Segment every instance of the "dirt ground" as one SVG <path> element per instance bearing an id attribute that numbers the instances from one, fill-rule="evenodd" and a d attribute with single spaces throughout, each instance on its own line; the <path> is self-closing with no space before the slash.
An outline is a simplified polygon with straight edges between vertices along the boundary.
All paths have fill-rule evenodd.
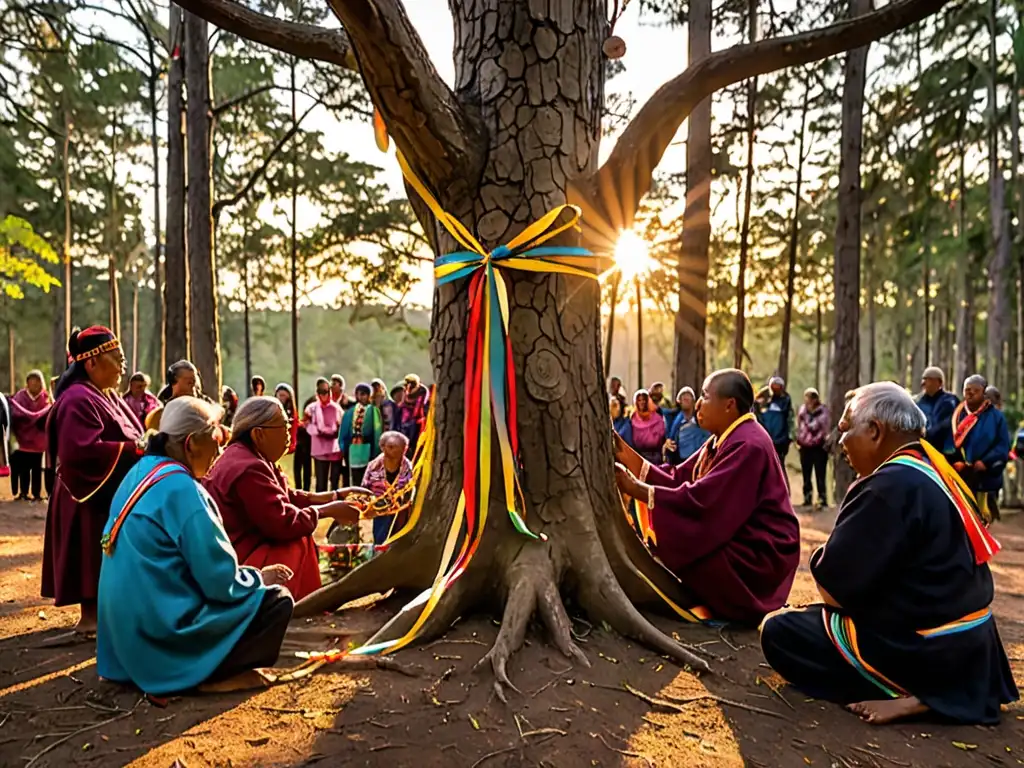
<path id="1" fill-rule="evenodd" d="M 956 727 L 924 721 L 879 728 L 868 726 L 836 706 L 810 700 L 775 682 L 762 660 L 755 631 L 718 631 L 658 618 L 656 623 L 707 654 L 715 674 L 697 677 L 604 629 L 575 621 L 592 669 L 573 668 L 535 632 L 513 660 L 509 673 L 522 694 L 511 694 L 508 707 L 492 696 L 490 672 L 474 673 L 471 668 L 492 643 L 498 622 L 483 616 L 459 622 L 441 642 L 401 652 L 396 658 L 416 670 L 417 678 L 388 671 L 349 673 L 322 671 L 307 679 L 254 693 L 178 698 L 161 708 L 140 700 L 139 693 L 97 680 L 93 646 L 39 649 L 38 644 L 74 622 L 75 613 L 38 598 L 45 506 L 0 500 L 0 766 L 126 765 L 165 768 L 173 766 L 398 766 L 475 768 L 609 766 L 835 766 L 910 767 L 1024 765 L 1024 707 L 1012 707 L 998 727 Z M 997 589 L 995 611 L 1019 687 L 1024 688 L 1024 514 L 1016 514 L 994 529 L 1005 547 L 993 568 Z M 369 634 L 402 604 L 396 598 L 363 604 L 309 623 Z M 804 558 L 827 537 L 835 513 L 802 514 Z M 815 595 L 806 567 L 798 575 L 791 599 L 794 604 L 811 602 Z M 623 684 L 648 697 L 690 700 L 668 706 L 642 700 Z"/>

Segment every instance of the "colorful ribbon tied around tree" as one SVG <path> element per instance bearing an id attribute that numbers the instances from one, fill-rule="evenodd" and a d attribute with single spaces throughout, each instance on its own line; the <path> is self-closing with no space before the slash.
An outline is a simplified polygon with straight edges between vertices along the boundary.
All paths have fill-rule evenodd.
<path id="1" fill-rule="evenodd" d="M 463 574 L 480 544 L 486 523 L 491 489 L 493 434 L 496 434 L 506 510 L 515 530 L 538 541 L 547 538 L 531 531 L 523 518 L 524 503 L 519 477 L 516 388 L 509 328 L 509 301 L 504 269 L 560 274 L 596 280 L 601 259 L 584 248 L 543 245 L 565 231 L 578 228 L 580 209 L 569 205 L 558 206 L 525 229 L 506 244 L 489 251 L 454 217 L 445 211 L 398 152 L 398 160 L 406 180 L 427 205 L 438 221 L 464 250 L 447 254 L 435 260 L 435 278 L 438 286 L 469 278 L 469 324 L 467 340 L 464 427 L 463 487 L 433 585 L 402 610 L 407 611 L 426 604 L 417 621 L 402 639 L 357 648 L 352 653 L 361 655 L 395 651 L 414 639 L 447 589 Z M 425 494 L 427 478 L 418 479 L 417 506 Z"/>

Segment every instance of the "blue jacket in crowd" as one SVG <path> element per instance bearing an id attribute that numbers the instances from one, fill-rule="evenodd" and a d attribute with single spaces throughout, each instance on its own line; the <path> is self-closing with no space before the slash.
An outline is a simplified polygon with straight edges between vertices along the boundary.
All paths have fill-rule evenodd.
<path id="1" fill-rule="evenodd" d="M 621 416 L 613 420 L 613 427 L 616 433 L 625 441 L 627 445 L 632 445 L 632 423 L 630 418 L 626 416 Z"/>
<path id="2" fill-rule="evenodd" d="M 791 398 L 787 393 L 773 395 L 769 401 L 758 410 L 758 419 L 771 438 L 774 445 L 779 446 L 788 446 L 792 441 L 792 431 L 794 416 Z"/>
<path id="3" fill-rule="evenodd" d="M 997 491 L 1003 487 L 1003 472 L 1009 459 L 1010 437 L 1008 426 L 1003 413 L 994 407 L 989 406 L 982 411 L 977 422 L 968 434 L 955 460 L 964 461 L 970 465 L 979 460 L 986 465 L 986 472 L 973 478 L 970 484 L 973 490 L 985 492 Z"/>
<path id="4" fill-rule="evenodd" d="M 926 440 L 935 448 L 948 454 L 953 452 L 951 419 L 954 411 L 959 403 L 957 396 L 945 390 L 941 390 L 934 395 L 930 396 L 925 393 L 921 393 L 916 400 L 918 407 L 924 414 L 926 418 Z"/>
<path id="5" fill-rule="evenodd" d="M 699 426 L 696 416 L 696 412 L 688 418 L 681 409 L 676 415 L 667 433 L 668 439 L 675 441 L 677 445 L 677 450 L 669 454 L 668 461 L 674 464 L 682 463 L 698 450 L 711 434 Z"/>

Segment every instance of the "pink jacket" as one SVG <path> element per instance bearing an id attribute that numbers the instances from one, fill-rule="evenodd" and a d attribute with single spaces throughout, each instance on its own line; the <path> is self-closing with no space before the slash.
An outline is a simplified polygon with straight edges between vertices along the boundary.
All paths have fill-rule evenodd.
<path id="1" fill-rule="evenodd" d="M 311 439 L 311 456 L 315 459 L 331 461 L 338 461 L 342 458 L 338 438 L 343 415 L 343 411 L 337 403 L 331 402 L 324 406 L 318 399 L 307 407 L 305 414 L 307 423 L 306 430 Z"/>
<path id="2" fill-rule="evenodd" d="M 47 441 L 45 429 L 45 422 L 51 407 L 50 395 L 43 389 L 34 400 L 26 388 L 16 393 L 10 401 L 12 416 L 13 433 L 18 444 L 19 450 L 30 453 L 46 453 Z"/>

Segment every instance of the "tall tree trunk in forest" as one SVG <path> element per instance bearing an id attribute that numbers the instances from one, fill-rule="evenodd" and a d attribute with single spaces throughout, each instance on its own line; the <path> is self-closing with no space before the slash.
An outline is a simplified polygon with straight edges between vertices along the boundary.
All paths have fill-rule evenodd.
<path id="1" fill-rule="evenodd" d="M 618 293 L 621 281 L 621 272 L 616 271 L 612 281 L 608 325 L 605 341 L 604 364 L 604 375 L 607 382 L 611 375 L 611 359 L 612 357 L 616 307 L 618 302 Z M 682 385 L 677 382 L 675 384 L 677 391 Z"/>
<path id="2" fill-rule="evenodd" d="M 803 82 L 804 87 L 797 147 L 797 161 L 793 208 L 789 232 L 787 277 L 782 336 L 777 374 L 787 381 L 789 380 L 788 372 L 796 273 L 799 248 L 801 192 L 805 157 L 806 125 L 809 108 L 810 94 L 810 71 L 805 70 Z M 816 388 L 819 374 L 817 366 L 820 361 L 820 298 L 818 308 L 818 346 L 815 374 Z"/>
<path id="3" fill-rule="evenodd" d="M 355 58 L 375 106 L 408 165 L 438 197 L 437 204 L 481 240 L 488 271 L 435 287 L 430 350 L 436 386 L 430 414 L 436 428 L 429 486 L 423 491 L 423 518 L 381 555 L 300 601 L 295 610 L 297 618 L 329 610 L 364 594 L 399 587 L 422 589 L 433 584 L 445 542 L 466 529 L 452 525 L 463 489 L 471 505 L 482 495 L 478 480 L 503 475 L 498 455 L 478 472 L 465 449 L 467 426 L 489 410 L 466 410 L 466 362 L 474 357 L 477 337 L 469 338 L 469 290 L 494 268 L 501 271 L 509 315 L 510 371 L 517 385 L 523 511 L 529 527 L 546 535 L 546 542 L 518 534 L 506 510 L 502 484 L 496 481 L 481 502 L 480 528 L 473 528 L 474 555 L 457 580 L 447 581 L 415 636 L 420 641 L 444 632 L 456 618 L 483 608 L 504 610 L 495 644 L 482 660 L 491 666 L 500 698 L 509 687 L 508 661 L 523 643 L 529 622 L 537 612 L 553 643 L 566 655 L 581 660 L 561 597 L 571 595 L 591 618 L 698 670 L 708 665 L 650 624 L 635 606 L 661 603 L 651 583 L 678 602 L 684 599 L 677 583 L 660 567 L 631 530 L 614 485 L 600 340 L 600 285 L 583 277 L 504 269 L 500 247 L 568 198 L 584 208 L 584 235 L 567 228 L 548 244 L 569 247 L 630 226 L 657 164 L 685 117 L 714 90 L 788 64 L 804 63 L 851 45 L 862 45 L 941 7 L 940 0 L 898 0 L 873 18 L 840 25 L 812 44 L 786 39 L 718 58 L 705 78 L 700 67 L 674 81 L 679 90 L 670 98 L 663 92 L 641 109 L 603 165 L 598 167 L 605 65 L 601 51 L 608 32 L 606 2 L 545 3 L 523 0 L 451 2 L 455 31 L 455 90 L 449 89 L 425 55 L 422 43 L 397 0 L 331 0 L 347 35 L 320 30 L 304 36 L 307 53 L 319 45 L 322 56 L 351 67 Z M 441 255 L 463 249 L 428 213 L 421 199 L 412 203 Z M 370 642 L 385 642 L 402 637 L 420 617 L 419 609 L 398 613 Z M 192 7 L 224 13 L 224 3 L 206 5 L 207 0 L 186 0 Z M 266 21 L 248 31 L 268 41 L 268 25 L 285 23 Z M 244 19 L 252 10 L 229 2 Z"/>
<path id="4" fill-rule="evenodd" d="M 679 292 L 674 334 L 674 377 L 676 389 L 688 385 L 699 392 L 706 372 L 707 279 L 709 274 L 711 229 L 710 214 L 710 191 L 712 176 L 711 114 L 712 100 L 710 96 L 691 110 L 687 124 L 686 165 L 686 194 L 678 266 Z M 688 60 L 690 67 L 711 54 L 712 0 L 690 0 L 687 19 Z"/>
<path id="5" fill-rule="evenodd" d="M 1015 237 L 1017 249 L 1017 322 L 1015 367 L 1016 393 L 1018 405 L 1024 404 L 1024 177 L 1021 173 L 1020 109 L 1019 90 L 1024 84 L 1024 73 L 1016 72 L 1011 92 L 1010 110 L 1012 175 L 1011 182 L 1017 204 L 1017 232 Z"/>
<path id="6" fill-rule="evenodd" d="M 865 301 L 867 305 L 868 323 L 868 381 L 875 381 L 877 369 L 877 316 L 875 296 L 875 266 L 877 250 L 881 245 L 876 226 L 874 235 L 871 239 L 866 253 L 865 274 L 866 280 Z"/>
<path id="7" fill-rule="evenodd" d="M 642 281 L 638 275 L 635 279 L 637 326 L 637 362 L 638 390 L 645 388 L 644 375 L 644 361 L 643 357 L 644 347 L 643 317 L 642 300 Z"/>
<path id="8" fill-rule="evenodd" d="M 221 376 L 215 266 L 213 253 L 211 203 L 211 106 L 208 29 L 205 19 L 185 12 L 186 81 L 188 95 L 187 108 L 188 194 L 188 226 L 187 230 L 190 302 L 191 358 L 200 372 L 206 393 L 219 400 Z"/>
<path id="9" fill-rule="evenodd" d="M 997 93 L 998 71 L 996 12 L 996 0 L 989 0 L 988 6 L 989 38 L 988 132 L 989 152 L 989 181 L 991 228 L 991 249 L 988 264 L 988 328 L 986 351 L 987 365 L 985 374 L 990 383 L 998 387 L 1005 387 L 1005 374 L 1002 363 L 1005 348 L 1010 331 L 1009 276 L 1011 261 L 1011 249 L 1009 219 L 1005 207 L 1005 186 L 998 154 L 999 148 L 998 106 Z"/>
<path id="10" fill-rule="evenodd" d="M 53 373 L 58 376 L 67 366 L 67 343 L 72 327 L 72 277 L 71 244 L 72 237 L 71 222 L 70 177 L 70 148 L 72 127 L 70 110 L 65 103 L 63 110 L 63 132 L 61 169 L 62 175 L 61 182 L 62 200 L 64 216 L 64 229 L 62 245 L 63 278 L 59 294 L 62 300 L 62 312 L 58 313 L 59 322 L 53 345 Z"/>
<path id="11" fill-rule="evenodd" d="M 815 343 L 815 360 L 814 385 L 820 394 L 821 388 L 821 357 L 823 340 L 822 335 L 823 331 L 822 316 L 822 306 L 820 293 L 816 301 L 816 320 Z"/>
<path id="12" fill-rule="evenodd" d="M 966 193 L 965 156 L 966 150 L 962 115 L 960 131 L 960 146 L 958 170 L 958 231 L 963 257 L 959 259 L 960 299 L 957 312 L 955 341 L 956 355 L 952 391 L 957 392 L 966 377 L 976 372 L 974 285 L 975 278 L 974 263 L 975 258 L 968 239 L 966 224 L 967 217 L 966 208 L 967 202 Z"/>
<path id="13" fill-rule="evenodd" d="M 245 377 L 245 387 L 249 387 L 253 377 L 251 346 L 250 301 L 250 260 L 245 258 L 242 272 L 243 284 L 244 309 L 243 316 Z"/>
<path id="14" fill-rule="evenodd" d="M 746 290 L 746 280 L 749 255 L 750 221 L 754 179 L 754 156 L 756 129 L 756 112 L 758 81 L 756 77 L 747 81 L 747 123 L 746 128 L 747 152 L 744 181 L 744 195 L 743 212 L 740 235 L 738 273 L 736 290 L 737 302 L 734 346 L 733 367 L 739 369 L 743 368 L 745 328 Z M 757 0 L 748 0 L 747 14 L 748 28 L 748 42 L 752 44 L 757 38 Z"/>
<path id="15" fill-rule="evenodd" d="M 117 191 L 116 168 L 117 164 L 119 117 L 115 111 L 111 121 L 110 172 L 108 195 L 108 207 L 104 239 L 107 252 L 109 307 L 109 327 L 117 337 L 121 337 L 120 307 L 117 262 L 117 244 L 119 229 L 117 218 Z"/>
<path id="16" fill-rule="evenodd" d="M 131 361 L 131 368 L 133 373 L 139 370 L 139 282 L 137 274 L 132 282 L 132 338 Z"/>
<path id="17" fill-rule="evenodd" d="M 844 410 L 846 392 L 859 386 L 860 348 L 859 343 L 860 291 L 861 164 L 863 109 L 868 45 L 851 51 L 846 55 L 842 110 L 841 146 L 835 246 L 834 284 L 835 298 L 835 351 L 832 373 L 830 404 L 833 426 L 837 425 Z M 835 463 L 836 500 L 842 500 L 853 477 L 853 470 L 837 456 Z M 871 10 L 872 0 L 850 0 L 850 16 L 862 16 Z"/>
<path id="18" fill-rule="evenodd" d="M 152 157 L 154 225 L 153 270 L 154 289 L 153 294 L 153 318 L 149 338 L 149 348 L 147 363 L 151 373 L 156 372 L 159 376 L 166 367 L 166 353 L 164 332 L 166 324 L 164 313 L 163 290 L 163 260 L 161 214 L 160 153 L 159 149 L 157 85 L 158 77 L 152 75 L 149 79 L 148 98 L 150 117 L 150 141 Z M 152 71 L 157 71 L 154 48 L 151 39 L 149 53 Z"/>
<path id="19" fill-rule="evenodd" d="M 299 391 L 299 372 L 298 329 L 299 321 L 297 300 L 298 290 L 297 208 L 298 184 L 297 174 L 298 152 L 298 139 L 293 136 L 292 140 L 291 163 L 291 227 L 290 250 L 291 306 L 291 340 L 292 386 L 296 396 Z M 290 64 L 291 114 L 293 129 L 297 131 L 297 119 L 296 58 L 292 56 Z"/>
<path id="20" fill-rule="evenodd" d="M 190 294 L 186 234 L 186 209 L 185 114 L 183 92 L 185 76 L 184 23 L 181 8 L 171 3 L 169 31 L 171 54 L 168 73 L 168 110 L 167 197 L 166 209 L 164 321 L 165 363 L 190 358 Z M 165 371 L 159 371 L 162 378 Z"/>

